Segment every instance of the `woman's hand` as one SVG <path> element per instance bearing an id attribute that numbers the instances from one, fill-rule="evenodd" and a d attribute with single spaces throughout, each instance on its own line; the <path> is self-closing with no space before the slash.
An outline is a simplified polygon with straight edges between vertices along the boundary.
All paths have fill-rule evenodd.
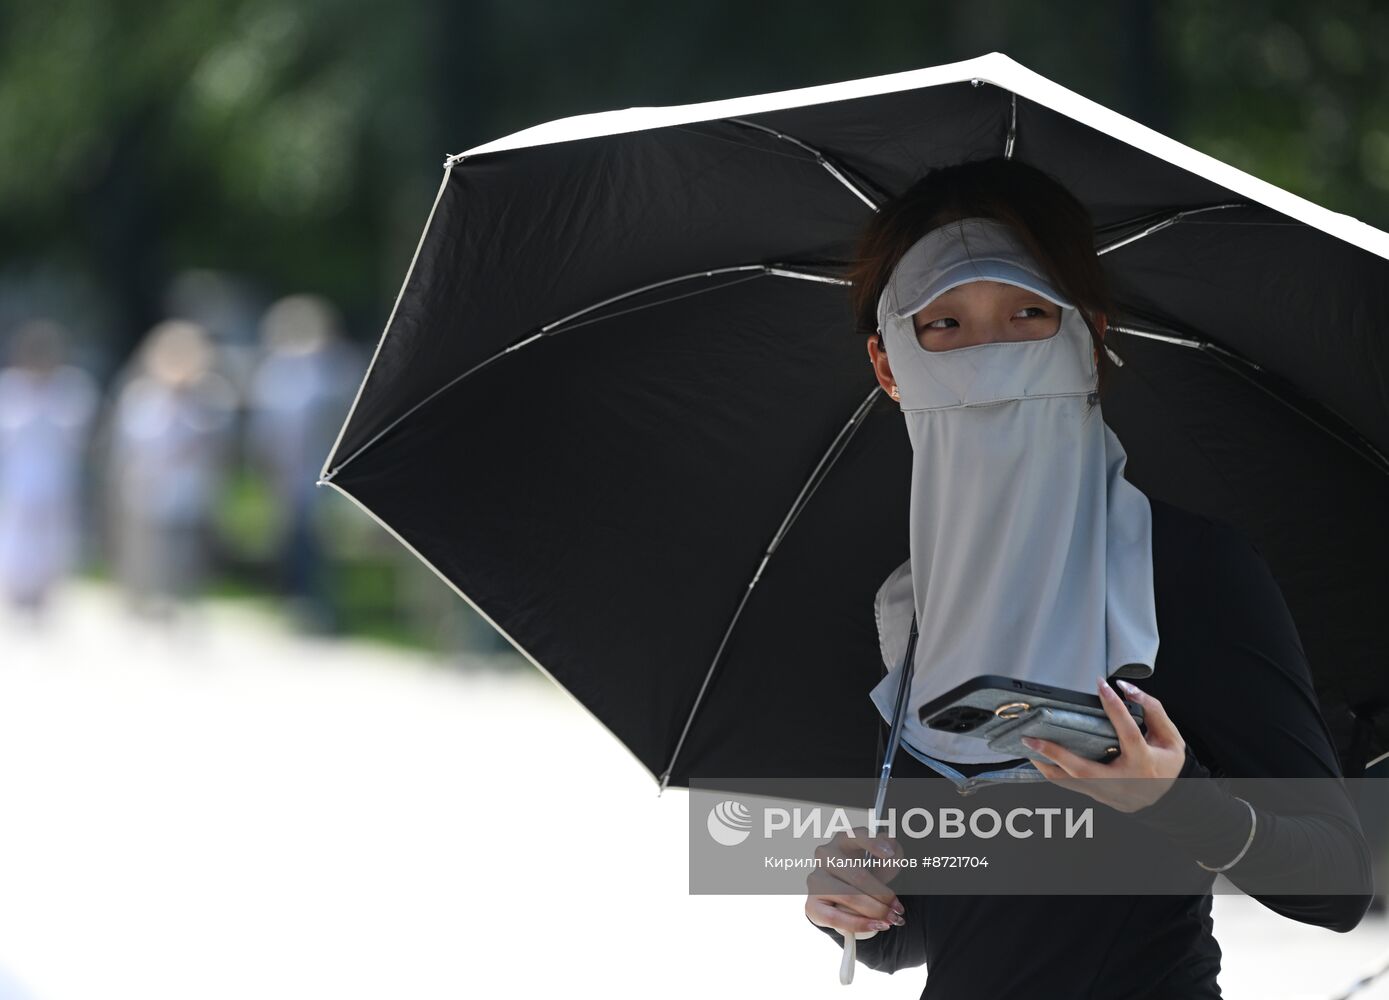
<path id="1" fill-rule="evenodd" d="M 1107 764 L 1082 757 L 1052 741 L 1024 736 L 1022 743 L 1046 756 L 1051 762 L 1033 759 L 1034 765 L 1051 781 L 1089 796 L 1121 812 L 1132 812 L 1156 802 L 1174 782 L 1185 762 L 1185 742 L 1158 699 L 1123 680 L 1117 681 L 1130 699 L 1142 707 L 1147 728 L 1146 739 L 1126 707 L 1102 676 L 1098 682 L 1099 693 L 1104 709 L 1119 736 L 1121 754 Z M 1145 778 L 1156 780 L 1110 782 L 1106 778 Z"/>
<path id="2" fill-rule="evenodd" d="M 895 866 L 876 869 L 884 874 L 884 879 L 877 878 L 869 868 L 836 868 L 826 863 L 832 858 L 863 858 L 865 849 L 878 857 L 901 859 L 902 849 L 895 840 L 885 837 L 868 838 L 866 827 L 854 829 L 853 836 L 842 831 L 816 848 L 815 855 L 821 862 L 807 877 L 806 915 L 816 925 L 835 929 L 847 937 L 851 935 L 867 936 L 903 923 L 905 910 L 897 896 L 885 885 L 902 870 Z"/>

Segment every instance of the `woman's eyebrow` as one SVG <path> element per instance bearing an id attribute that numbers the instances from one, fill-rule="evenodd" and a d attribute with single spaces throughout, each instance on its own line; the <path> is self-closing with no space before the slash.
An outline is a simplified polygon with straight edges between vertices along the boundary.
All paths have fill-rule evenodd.
<path id="1" fill-rule="evenodd" d="M 1011 295 L 1015 298 L 1035 298 L 1047 301 L 1046 297 L 1039 292 L 1020 286 L 1010 286 L 1011 291 L 1006 293 Z"/>
<path id="2" fill-rule="evenodd" d="M 1010 301 L 1030 300 L 1045 303 L 1049 305 L 1055 305 L 1050 299 L 1038 292 L 1019 286 L 1010 285 L 1007 290 L 998 292 L 997 295 Z M 917 311 L 917 313 L 952 308 L 959 296 L 954 295 L 956 288 L 945 292 Z"/>

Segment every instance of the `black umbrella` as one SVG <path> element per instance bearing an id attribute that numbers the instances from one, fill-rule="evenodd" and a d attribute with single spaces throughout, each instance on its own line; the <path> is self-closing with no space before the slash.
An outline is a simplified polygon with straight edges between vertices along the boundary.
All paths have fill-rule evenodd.
<path id="1" fill-rule="evenodd" d="M 834 85 L 672 108 L 637 108 L 554 121 L 449 157 L 435 204 L 373 361 L 321 476 L 379 521 L 629 748 L 664 788 L 698 775 L 863 777 L 875 773 L 878 717 L 866 694 L 883 673 L 871 606 L 876 587 L 907 555 L 908 442 L 900 413 L 878 386 L 850 314 L 843 275 L 855 236 L 875 208 L 933 166 L 994 154 L 1025 160 L 1064 182 L 1090 209 L 1121 308 L 1106 339 L 1123 360 L 1106 395 L 1105 416 L 1128 450 L 1127 476 L 1146 493 L 1234 524 L 1266 555 L 1293 613 L 1348 774 L 1389 749 L 1389 684 L 1380 614 L 1389 601 L 1389 234 L 1314 205 L 1147 129 L 992 53 L 966 62 Z"/>

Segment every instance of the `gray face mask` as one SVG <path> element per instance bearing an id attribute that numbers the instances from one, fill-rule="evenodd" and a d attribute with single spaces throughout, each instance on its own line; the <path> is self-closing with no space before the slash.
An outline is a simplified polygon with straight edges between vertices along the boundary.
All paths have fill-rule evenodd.
<path id="1" fill-rule="evenodd" d="M 908 559 L 889 576 L 876 595 L 875 612 L 888 674 L 870 694 L 879 711 L 890 721 L 913 609 L 919 632 L 903 739 L 927 755 L 964 764 L 1010 760 L 975 738 L 928 729 L 917 720 L 917 708 L 980 674 L 993 674 L 1093 693 L 1099 675 L 1150 676 L 1158 646 L 1152 575 L 1151 510 L 1146 496 L 1122 476 L 1127 454 L 1100 414 L 1093 342 L 1077 308 L 1057 292 L 1008 225 L 975 217 L 940 227 L 913 244 L 895 269 L 879 301 L 878 318 L 913 451 Z M 1001 340 L 930 351 L 919 342 L 912 316 L 950 288 L 980 279 L 1018 285 L 1060 306 L 1060 328 L 1045 339 Z"/>

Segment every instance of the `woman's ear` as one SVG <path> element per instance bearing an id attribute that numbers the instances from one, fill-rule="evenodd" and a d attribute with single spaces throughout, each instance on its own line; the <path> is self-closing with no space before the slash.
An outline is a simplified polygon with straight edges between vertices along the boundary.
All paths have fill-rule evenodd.
<path id="1" fill-rule="evenodd" d="M 867 347 L 873 369 L 881 387 L 890 395 L 896 383 L 890 368 L 886 350 L 881 343 L 882 338 L 881 333 L 875 333 L 867 337 Z"/>

